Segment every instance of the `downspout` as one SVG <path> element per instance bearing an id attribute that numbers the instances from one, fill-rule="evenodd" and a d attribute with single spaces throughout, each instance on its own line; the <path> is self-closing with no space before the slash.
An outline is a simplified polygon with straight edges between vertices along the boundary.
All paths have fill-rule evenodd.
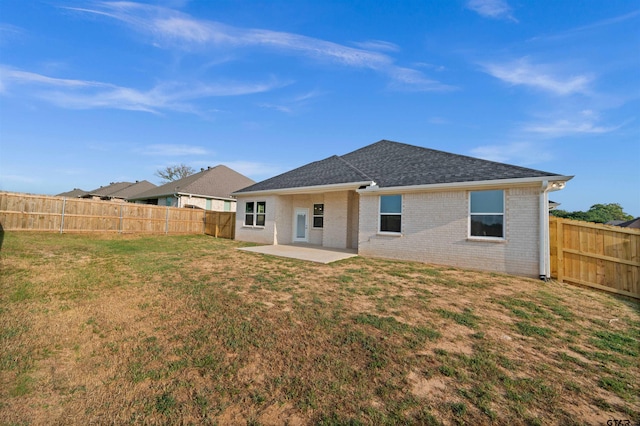
<path id="1" fill-rule="evenodd" d="M 539 228 L 540 232 L 539 239 L 539 279 L 546 281 L 550 278 L 549 249 L 549 224 L 548 201 L 549 181 L 543 181 L 540 196 L 539 219 Z"/>

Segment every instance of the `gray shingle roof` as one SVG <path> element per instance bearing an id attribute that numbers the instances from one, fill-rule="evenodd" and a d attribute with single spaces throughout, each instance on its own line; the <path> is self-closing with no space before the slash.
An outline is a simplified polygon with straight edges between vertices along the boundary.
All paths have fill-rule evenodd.
<path id="1" fill-rule="evenodd" d="M 127 187 L 108 195 L 113 198 L 118 198 L 127 199 L 135 196 L 146 191 L 156 188 L 156 185 L 146 180 L 142 180 L 144 181 L 139 181 Z"/>
<path id="2" fill-rule="evenodd" d="M 133 200 L 152 199 L 172 195 L 178 193 L 198 195 L 219 198 L 230 198 L 232 193 L 239 189 L 255 183 L 253 180 L 223 165 L 219 165 L 214 167 L 206 169 L 192 175 L 186 177 L 157 187 L 145 192 L 129 198 L 129 200 Z"/>
<path id="3" fill-rule="evenodd" d="M 107 186 L 102 186 L 91 191 L 87 191 L 83 196 L 88 197 L 115 198 L 125 199 L 136 195 L 142 192 L 144 192 L 156 187 L 153 183 L 143 180 L 144 181 L 128 182 L 120 182 L 112 183 Z"/>
<path id="4" fill-rule="evenodd" d="M 616 225 L 618 226 L 628 228 L 640 229 L 640 217 L 627 221 Z"/>
<path id="5" fill-rule="evenodd" d="M 484 181 L 535 177 L 558 176 L 557 174 L 440 151 L 386 140 L 382 140 L 341 156 L 334 156 L 301 167 L 242 189 L 238 193 L 345 183 L 356 183 L 364 181 L 375 181 L 380 188 L 390 187 Z"/>
<path id="6" fill-rule="evenodd" d="M 73 190 L 65 192 L 58 194 L 55 195 L 59 197 L 75 198 L 79 198 L 87 194 L 87 191 L 78 188 L 74 188 Z"/>

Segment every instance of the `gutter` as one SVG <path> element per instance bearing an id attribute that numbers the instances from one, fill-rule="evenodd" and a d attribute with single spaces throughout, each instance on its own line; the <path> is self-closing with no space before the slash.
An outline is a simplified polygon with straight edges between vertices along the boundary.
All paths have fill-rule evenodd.
<path id="1" fill-rule="evenodd" d="M 573 176 L 565 176 L 559 175 L 555 176 L 535 177 L 524 178 L 500 179 L 478 181 L 454 182 L 446 183 L 417 185 L 386 187 L 381 188 L 374 184 L 362 189 L 356 191 L 361 194 L 365 194 L 373 192 L 384 193 L 398 193 L 421 192 L 431 190 L 466 189 L 468 190 L 479 189 L 504 188 L 505 186 L 524 185 L 530 185 L 530 184 L 550 181 L 557 182 L 565 182 L 573 178 Z"/>
<path id="2" fill-rule="evenodd" d="M 209 199 L 214 199 L 230 201 L 235 201 L 235 198 L 211 195 L 195 194 L 189 193 L 178 192 L 173 195 L 187 196 L 191 198 L 194 197 L 204 198 Z"/>
<path id="3" fill-rule="evenodd" d="M 236 197 L 243 196 L 268 195 L 285 195 L 302 194 L 341 191 L 344 190 L 354 190 L 360 191 L 358 188 L 365 186 L 369 186 L 376 185 L 375 181 L 352 182 L 312 186 L 265 190 L 238 192 L 231 193 Z"/>
<path id="4" fill-rule="evenodd" d="M 539 239 L 539 278 L 544 281 L 548 281 L 551 275 L 550 266 L 550 249 L 549 226 L 549 220 L 548 193 L 561 190 L 565 187 L 566 181 L 554 181 L 544 180 L 541 185 L 539 212 L 539 228 L 540 232 Z"/>
<path id="5" fill-rule="evenodd" d="M 127 198 L 127 201 L 134 201 L 152 199 L 161 198 L 171 196 L 177 198 L 181 196 L 198 197 L 202 198 L 215 199 L 227 201 L 235 201 L 235 198 L 231 197 L 227 197 L 211 195 L 195 194 L 180 192 L 172 192 L 174 193 L 169 193 L 150 196 L 130 198 Z"/>

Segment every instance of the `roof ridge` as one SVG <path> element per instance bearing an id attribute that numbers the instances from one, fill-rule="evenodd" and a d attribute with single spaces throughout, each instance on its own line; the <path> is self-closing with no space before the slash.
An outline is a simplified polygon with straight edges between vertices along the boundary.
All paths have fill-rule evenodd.
<path id="1" fill-rule="evenodd" d="M 336 155 L 336 157 L 346 164 L 346 165 L 354 170 L 360 174 L 367 179 L 373 181 L 371 182 L 375 182 L 375 180 L 369 176 L 364 172 L 345 159 L 341 156 Z"/>

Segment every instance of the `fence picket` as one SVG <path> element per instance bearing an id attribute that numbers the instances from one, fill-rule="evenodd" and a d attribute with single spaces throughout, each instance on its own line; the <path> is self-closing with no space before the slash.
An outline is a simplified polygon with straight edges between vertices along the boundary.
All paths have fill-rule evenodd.
<path id="1" fill-rule="evenodd" d="M 640 259 L 638 255 L 640 251 L 640 230 L 617 227 L 558 218 L 550 216 L 550 235 L 556 238 L 550 238 L 551 245 L 550 252 L 555 257 L 551 259 L 551 275 L 559 281 L 569 283 L 584 285 L 619 294 L 640 298 Z"/>
<path id="2" fill-rule="evenodd" d="M 34 231 L 68 233 L 97 232 L 136 234 L 209 234 L 206 230 L 216 226 L 208 221 L 220 220 L 220 216 L 210 211 L 129 203 L 122 201 L 110 201 L 78 199 L 7 192 L 0 192 L 0 224 L 4 231 Z M 220 238 L 234 239 L 234 226 L 223 226 L 218 234 Z M 220 212 L 228 222 L 235 224 L 235 212 Z"/>

